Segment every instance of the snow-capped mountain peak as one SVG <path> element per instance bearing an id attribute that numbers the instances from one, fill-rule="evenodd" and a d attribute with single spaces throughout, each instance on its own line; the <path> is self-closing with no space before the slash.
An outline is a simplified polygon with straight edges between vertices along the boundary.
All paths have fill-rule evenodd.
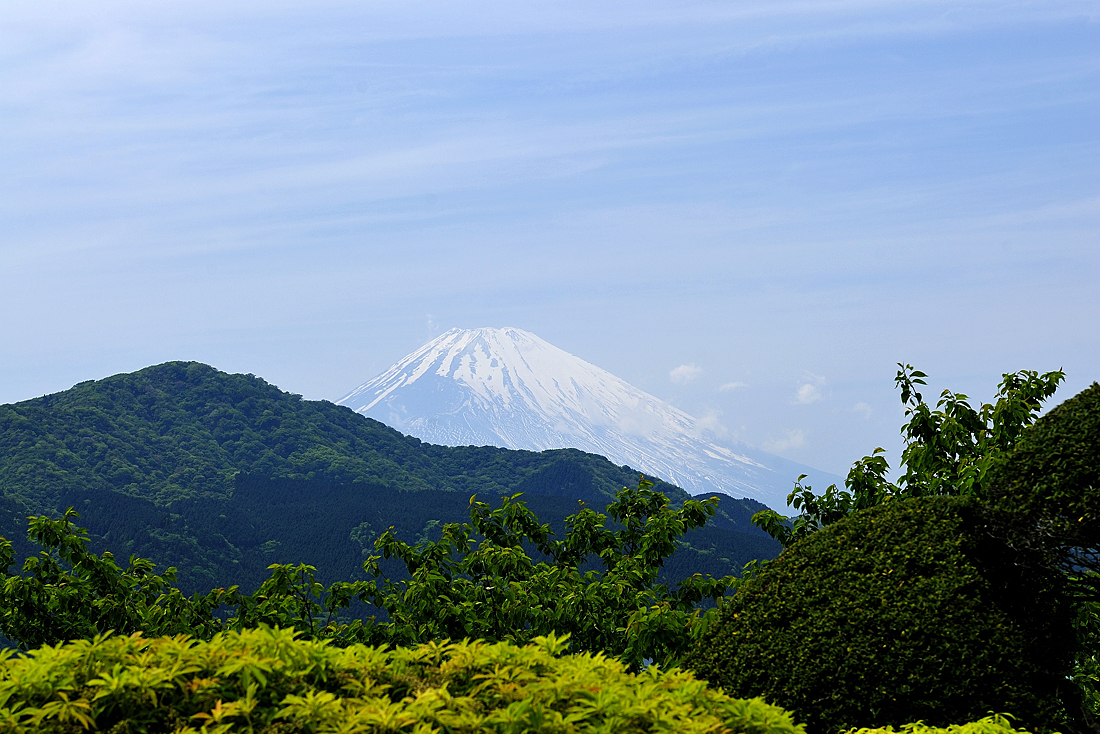
<path id="1" fill-rule="evenodd" d="M 529 332 L 514 328 L 451 329 L 337 402 L 428 442 L 449 445 L 493 445 L 519 449 L 576 448 L 604 456 L 679 485 L 693 494 L 714 491 L 755 498 L 780 511 L 797 475 L 804 473 L 835 478 L 743 445 L 722 442 L 701 427 L 693 417 L 597 367 L 550 344 Z"/>

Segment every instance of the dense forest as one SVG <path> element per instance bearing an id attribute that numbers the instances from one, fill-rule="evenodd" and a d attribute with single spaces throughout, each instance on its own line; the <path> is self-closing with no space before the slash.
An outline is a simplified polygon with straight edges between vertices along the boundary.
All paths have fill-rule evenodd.
<path id="1" fill-rule="evenodd" d="M 12 539 L 19 554 L 32 552 L 25 540 L 26 517 L 38 514 L 58 515 L 75 507 L 95 546 L 123 558 L 133 554 L 179 569 L 178 584 L 188 592 L 236 584 L 248 590 L 260 586 L 271 563 L 308 563 L 317 567 L 319 578 L 331 581 L 361 577 L 361 563 L 376 536 L 392 525 L 399 536 L 410 541 L 431 536 L 443 523 L 465 521 L 471 495 L 491 502 L 520 492 L 559 533 L 580 500 L 601 510 L 622 487 L 637 485 L 639 473 L 600 457 L 569 449 L 535 452 L 485 447 L 449 447 L 427 444 L 330 402 L 303 400 L 250 375 L 226 374 L 203 364 L 174 362 L 79 385 L 65 392 L 0 407 L 0 535 Z M 749 521 L 763 506 L 753 500 L 722 497 L 714 520 L 684 538 L 684 547 L 669 563 L 669 579 L 690 569 L 719 576 L 736 571 L 751 560 L 775 557 L 781 547 Z M 674 505 L 681 505 L 688 495 L 673 485 L 653 480 Z"/>

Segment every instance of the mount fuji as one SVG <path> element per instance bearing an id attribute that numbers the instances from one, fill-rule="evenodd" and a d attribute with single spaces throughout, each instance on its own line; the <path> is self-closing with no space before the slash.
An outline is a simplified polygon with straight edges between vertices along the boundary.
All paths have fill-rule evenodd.
<path id="1" fill-rule="evenodd" d="M 619 378 L 518 328 L 482 328 L 469 330 L 452 329 L 412 353 L 380 375 L 363 384 L 336 402 L 424 441 L 444 445 L 489 445 L 537 451 L 554 448 L 578 448 L 676 484 L 692 494 L 716 492 L 755 499 L 782 512 L 796 477 L 806 473 L 814 485 L 840 482 L 839 478 L 738 443 L 722 441 L 690 415 L 638 389 Z"/>

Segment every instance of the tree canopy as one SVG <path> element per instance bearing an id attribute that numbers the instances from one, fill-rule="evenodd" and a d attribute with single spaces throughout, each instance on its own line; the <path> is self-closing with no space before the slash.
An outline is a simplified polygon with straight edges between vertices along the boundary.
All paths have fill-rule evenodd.
<path id="1" fill-rule="evenodd" d="M 988 489 L 991 469 L 1007 457 L 1028 427 L 1036 422 L 1044 401 L 1053 395 L 1065 376 L 1062 371 L 1047 372 L 1025 371 L 1003 374 L 994 403 L 971 407 L 969 396 L 944 389 L 934 408 L 926 402 L 920 388 L 926 384 L 927 375 L 907 364 L 900 364 L 895 379 L 908 420 L 901 428 L 905 443 L 900 462 L 900 475 L 895 483 L 886 478 L 890 467 L 880 447 L 854 464 L 845 481 L 845 490 L 831 485 L 818 495 L 799 478 L 787 502 L 800 513 L 790 522 L 773 510 L 760 511 L 752 521 L 786 546 L 856 511 L 879 505 L 887 499 L 938 496 L 981 495 Z"/>

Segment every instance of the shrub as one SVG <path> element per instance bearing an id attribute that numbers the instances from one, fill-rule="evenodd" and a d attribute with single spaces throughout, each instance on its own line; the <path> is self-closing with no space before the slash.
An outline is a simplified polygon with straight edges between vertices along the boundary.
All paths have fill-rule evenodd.
<path id="1" fill-rule="evenodd" d="M 1024 433 L 1011 455 L 992 469 L 986 499 L 1009 518 L 1004 534 L 1014 546 L 1050 556 L 1050 562 L 1068 572 L 1077 607 L 1077 658 L 1073 677 L 1082 690 L 1081 719 L 1100 731 L 1100 545 L 1100 384 L 1095 384 L 1055 408 Z"/>
<path id="2" fill-rule="evenodd" d="M 1071 630 L 1062 577 L 1042 564 L 1032 564 L 988 533 L 983 506 L 970 497 L 937 497 L 890 501 L 852 515 L 796 543 L 747 581 L 685 660 L 685 665 L 732 696 L 758 695 L 791 711 L 815 731 L 835 731 L 855 726 L 884 726 L 922 720 L 934 725 L 973 720 L 992 711 L 1008 711 L 1034 727 L 1053 727 L 1061 715 L 1063 691 L 1072 662 Z"/>
<path id="3" fill-rule="evenodd" d="M 736 700 L 710 689 L 684 672 L 652 669 L 634 676 L 618 661 L 600 654 L 564 655 L 565 638 L 543 637 L 523 648 L 509 643 L 432 643 L 390 650 L 358 644 L 339 649 L 323 642 L 297 639 L 292 631 L 264 628 L 219 634 L 207 643 L 182 636 L 150 639 L 137 635 L 99 637 L 36 650 L 27 657 L 8 657 L 0 666 L 0 730 L 14 732 L 176 732 L 183 733 L 245 731 L 260 733 L 321 732 L 533 732 L 736 732 L 744 734 L 802 734 L 787 713 L 760 700 Z"/>
<path id="4" fill-rule="evenodd" d="M 1038 532 L 1037 540 L 1078 549 L 1077 561 L 1095 561 L 1095 555 L 1100 548 L 1100 384 L 1094 382 L 1091 387 L 1054 408 L 1025 433 L 1011 454 L 991 471 L 986 498 L 998 509 L 1016 517 L 1018 523 Z"/>
<path id="5" fill-rule="evenodd" d="M 1026 734 L 1020 730 L 1015 729 L 1009 719 L 1001 715 L 994 714 L 973 722 L 943 727 L 930 726 L 920 722 L 903 725 L 898 731 L 891 727 L 871 729 L 867 728 L 853 729 L 846 734 Z"/>

